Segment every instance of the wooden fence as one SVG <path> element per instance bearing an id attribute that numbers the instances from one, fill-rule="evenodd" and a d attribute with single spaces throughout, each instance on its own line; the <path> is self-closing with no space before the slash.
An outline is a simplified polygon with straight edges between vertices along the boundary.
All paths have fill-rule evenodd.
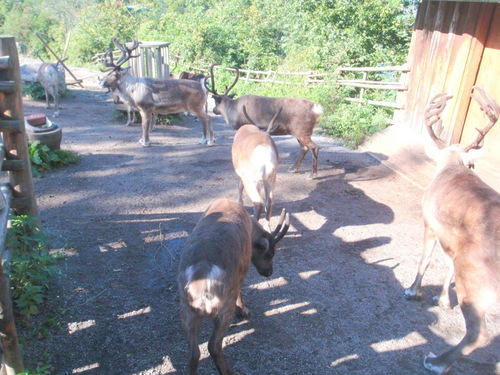
<path id="1" fill-rule="evenodd" d="M 0 165 L 2 171 L 8 171 L 9 181 L 1 187 L 0 202 L 0 255 L 2 259 L 0 266 L 0 334 L 3 358 L 0 373 L 4 374 L 13 375 L 24 371 L 23 364 L 19 348 L 10 295 L 8 278 L 4 269 L 9 257 L 5 247 L 5 243 L 8 221 L 11 209 L 15 209 L 17 214 L 24 214 L 34 217 L 39 217 L 34 193 L 25 127 L 22 100 L 20 70 L 16 45 L 14 37 L 2 37 L 0 39 L 0 131 L 2 135 L 3 142 L 0 146 Z"/>
<path id="2" fill-rule="evenodd" d="M 239 69 L 241 80 L 248 82 L 254 82 L 274 84 L 301 85 L 308 87 L 329 86 L 348 86 L 360 89 L 358 97 L 349 97 L 345 99 L 348 101 L 362 103 L 366 103 L 371 105 L 382 106 L 401 109 L 402 105 L 396 102 L 380 101 L 365 99 L 366 90 L 385 90 L 404 91 L 408 89 L 407 84 L 401 80 L 402 73 L 410 72 L 408 66 L 388 66 L 386 67 L 354 67 L 356 68 L 342 67 L 338 68 L 333 74 L 308 72 L 291 72 L 263 71 L 244 69 Z M 385 72 L 393 72 L 397 74 L 392 81 L 369 80 L 369 74 L 377 73 L 380 74 Z M 208 75 L 208 69 L 195 68 L 194 71 L 201 72 Z M 236 70 L 233 68 L 225 68 L 228 70 Z M 347 80 L 345 75 L 350 75 Z M 327 80 L 330 75 L 331 80 Z"/>

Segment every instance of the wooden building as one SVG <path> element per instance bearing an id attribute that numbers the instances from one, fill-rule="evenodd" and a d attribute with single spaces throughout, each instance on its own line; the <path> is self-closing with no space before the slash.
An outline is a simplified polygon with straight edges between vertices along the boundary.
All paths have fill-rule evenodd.
<path id="1" fill-rule="evenodd" d="M 408 59 L 409 72 L 401 78 L 406 82 L 408 90 L 399 94 L 398 102 L 402 104 L 402 109 L 395 112 L 394 121 L 401 126 L 421 133 L 425 132 L 423 119 L 425 108 L 431 98 L 438 93 L 445 92 L 453 95 L 443 115 L 443 129 L 442 138 L 452 143 L 469 144 L 477 135 L 476 127 L 483 128 L 488 120 L 480 110 L 478 104 L 469 97 L 475 85 L 485 88 L 489 94 L 500 102 L 500 1 L 443 1 L 423 0 L 419 6 L 412 37 Z M 488 159 L 500 163 L 500 124 L 497 124 L 486 137 L 483 148 Z"/>

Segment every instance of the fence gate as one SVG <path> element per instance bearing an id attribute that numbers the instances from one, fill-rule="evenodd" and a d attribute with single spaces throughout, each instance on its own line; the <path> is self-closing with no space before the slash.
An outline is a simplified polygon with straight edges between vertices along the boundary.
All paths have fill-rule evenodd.
<path id="1" fill-rule="evenodd" d="M 5 248 L 5 242 L 9 213 L 12 208 L 18 214 L 24 214 L 34 217 L 39 217 L 34 193 L 25 127 L 22 100 L 20 70 L 16 45 L 14 37 L 0 36 L 0 131 L 2 135 L 3 144 L 0 144 L 0 163 L 2 171 L 8 171 L 9 181 L 1 187 L 0 202 L 0 253 L 2 260 L 0 267 L 0 331 L 3 361 L 0 373 L 10 375 L 25 371 L 20 353 L 12 309 L 12 303 L 9 292 L 8 278 L 4 271 L 4 264 L 9 258 Z"/>

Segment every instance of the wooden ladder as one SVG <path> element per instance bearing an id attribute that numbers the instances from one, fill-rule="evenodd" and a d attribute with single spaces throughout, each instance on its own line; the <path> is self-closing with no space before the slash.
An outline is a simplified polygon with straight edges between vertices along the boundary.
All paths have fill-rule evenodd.
<path id="1" fill-rule="evenodd" d="M 0 162 L 1 170 L 8 172 L 9 182 L 1 187 L 2 195 L 0 195 L 0 253 L 2 260 L 0 267 L 0 331 L 3 359 L 0 374 L 14 374 L 25 371 L 19 348 L 12 307 L 12 301 L 10 297 L 8 277 L 4 271 L 3 264 L 8 261 L 9 255 L 5 248 L 5 243 L 9 214 L 13 209 L 16 214 L 23 214 L 38 218 L 38 211 L 35 198 L 24 119 L 22 99 L 20 69 L 16 44 L 14 37 L 0 36 L 0 131 L 2 135 L 3 142 L 0 146 Z"/>

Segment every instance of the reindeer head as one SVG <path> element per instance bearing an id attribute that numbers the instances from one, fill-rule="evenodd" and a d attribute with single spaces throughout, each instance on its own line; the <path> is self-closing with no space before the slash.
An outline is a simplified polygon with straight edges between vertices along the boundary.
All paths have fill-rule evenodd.
<path id="1" fill-rule="evenodd" d="M 234 82 L 227 89 L 226 87 L 225 93 L 221 95 L 216 92 L 215 85 L 213 69 L 215 65 L 221 65 L 219 64 L 212 64 L 210 68 L 211 87 L 208 86 L 208 79 L 204 80 L 204 83 L 206 90 L 212 94 L 215 102 L 215 106 L 213 110 L 214 114 L 218 115 L 222 114 L 218 106 L 224 106 L 226 102 L 234 98 L 235 94 L 229 94 L 230 90 L 237 84 L 239 77 L 239 69 L 235 67 L 231 68 L 236 70 L 237 73 Z"/>
<path id="2" fill-rule="evenodd" d="M 433 97 L 427 107 L 425 112 L 424 119 L 427 130 L 437 149 L 430 148 L 426 147 L 426 152 L 428 156 L 437 161 L 439 166 L 454 164 L 464 165 L 473 168 L 474 162 L 482 156 L 482 149 L 484 137 L 497 121 L 500 114 L 500 108 L 498 102 L 490 97 L 486 91 L 478 86 L 472 87 L 479 91 L 483 99 L 473 94 L 470 96 L 479 103 L 481 109 L 486 115 L 490 121 L 482 130 L 475 128 L 479 133 L 475 140 L 467 146 L 462 146 L 458 144 L 448 145 L 444 142 L 438 136 L 442 130 L 442 120 L 440 116 L 444 109 L 448 100 L 453 97 L 444 93 L 439 94 Z M 432 128 L 435 124 L 436 131 Z"/>
<path id="3" fill-rule="evenodd" d="M 110 89 L 115 89 L 119 87 L 123 77 L 128 74 L 128 68 L 122 68 L 121 66 L 131 58 L 137 57 L 140 55 L 132 55 L 132 52 L 139 46 L 139 42 L 134 38 L 130 43 L 120 44 L 118 38 L 114 36 L 113 41 L 114 44 L 122 53 L 121 57 L 115 62 L 114 61 L 112 49 L 109 49 L 104 55 L 101 61 L 106 68 L 100 70 L 104 72 L 109 72 L 100 82 L 102 87 Z"/>
<path id="4" fill-rule="evenodd" d="M 260 275 L 267 277 L 271 276 L 273 272 L 273 260 L 275 253 L 275 248 L 277 244 L 285 235 L 289 229 L 290 221 L 289 213 L 284 209 L 283 209 L 277 226 L 272 233 L 267 232 L 253 217 L 252 220 L 253 224 L 252 247 L 252 262 Z"/>

